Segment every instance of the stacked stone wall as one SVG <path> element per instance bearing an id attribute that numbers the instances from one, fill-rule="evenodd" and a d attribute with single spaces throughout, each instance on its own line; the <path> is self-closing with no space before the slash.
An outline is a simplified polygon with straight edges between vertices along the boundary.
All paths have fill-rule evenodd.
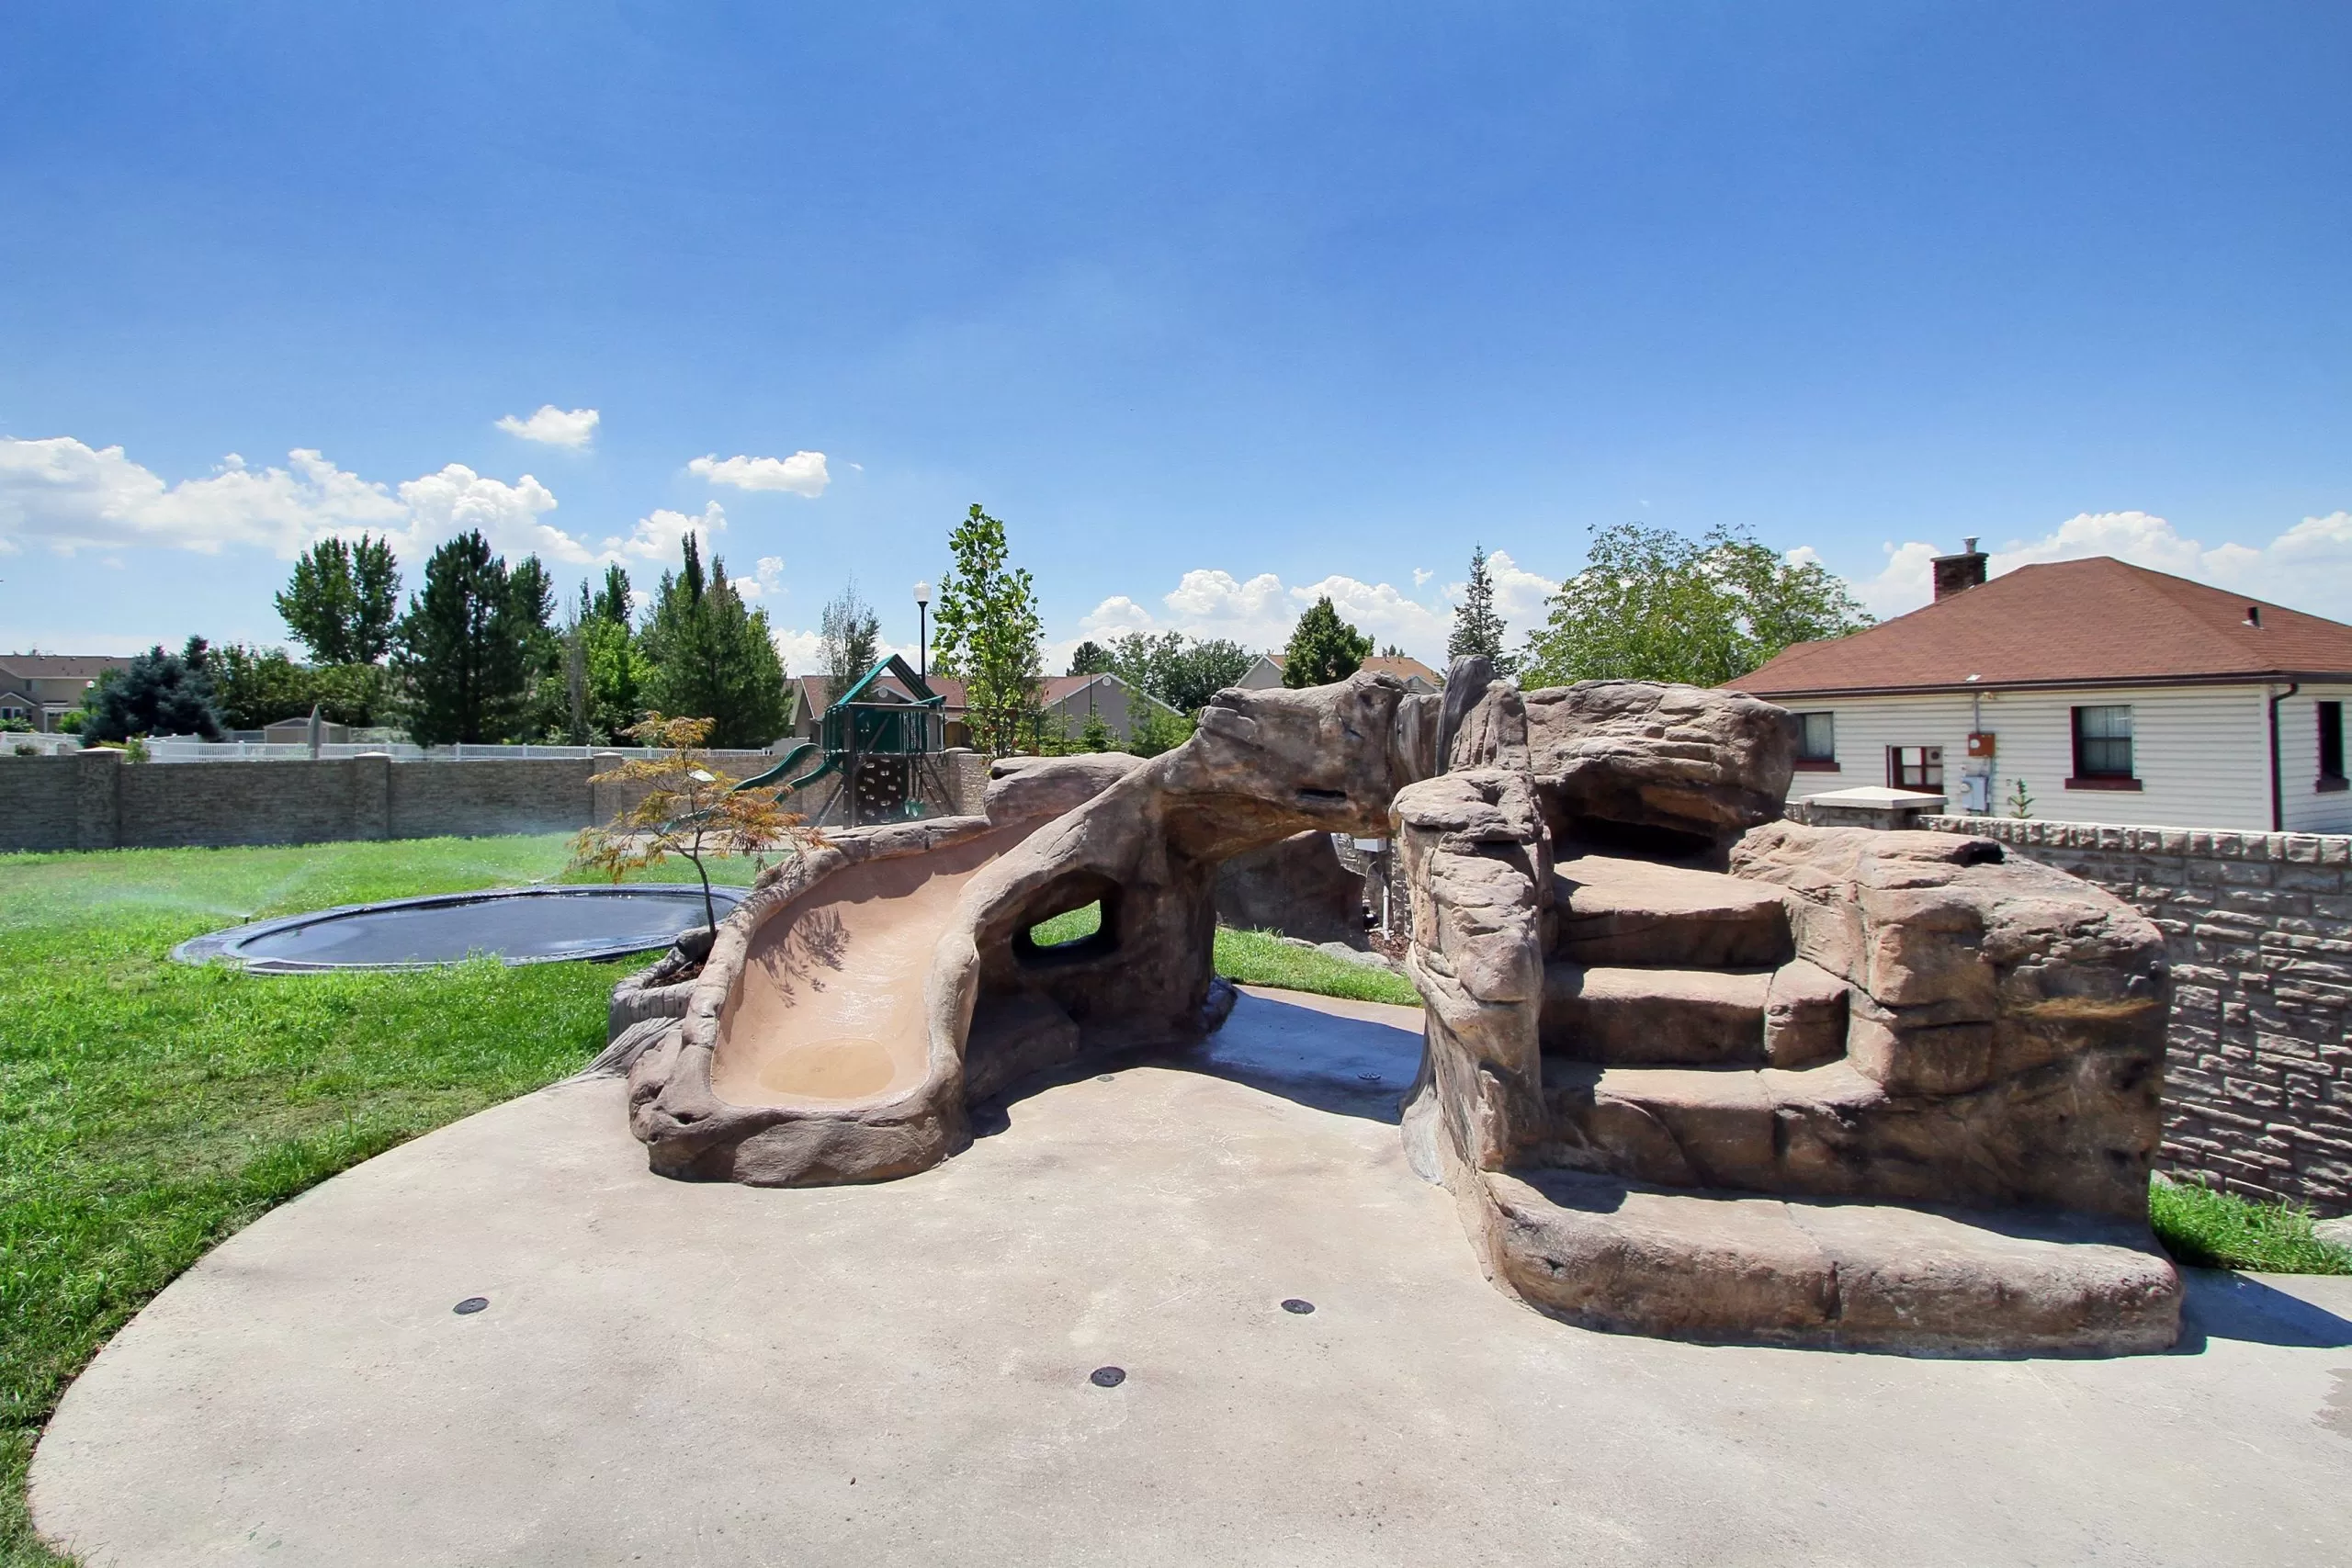
<path id="1" fill-rule="evenodd" d="M 2176 979 L 2166 1073 L 2163 1168 L 2249 1196 L 2302 1203 L 2324 1216 L 2352 1213 L 2352 837 L 2090 825 L 1992 818 L 1926 817 L 1920 828 L 1996 839 L 2016 853 L 2093 881 L 2139 908 L 2164 931 Z"/>
<path id="2" fill-rule="evenodd" d="M 620 762 L 619 752 L 588 758 L 399 762 L 379 755 L 315 761 L 128 764 L 112 750 L 91 750 L 61 758 L 0 758 L 0 852 L 275 844 L 571 830 L 607 819 L 643 794 L 643 786 L 590 784 L 591 775 Z M 715 766 L 746 776 L 774 761 L 765 752 L 713 752 Z"/>

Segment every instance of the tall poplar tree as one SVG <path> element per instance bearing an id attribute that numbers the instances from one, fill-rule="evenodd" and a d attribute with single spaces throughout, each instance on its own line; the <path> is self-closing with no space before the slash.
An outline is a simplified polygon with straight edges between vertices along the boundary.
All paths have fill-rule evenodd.
<path id="1" fill-rule="evenodd" d="M 941 673 L 963 682 L 975 748 L 996 757 L 1011 754 L 1029 737 L 1032 716 L 1037 711 L 1037 687 L 1042 672 L 1042 622 L 1030 572 L 1011 567 L 1005 526 L 975 503 L 949 538 L 954 565 L 940 585 L 934 623 L 933 664 Z"/>

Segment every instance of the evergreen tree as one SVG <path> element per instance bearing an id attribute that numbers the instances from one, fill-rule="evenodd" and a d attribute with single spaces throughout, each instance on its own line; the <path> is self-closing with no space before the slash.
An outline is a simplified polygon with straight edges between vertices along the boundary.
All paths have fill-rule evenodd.
<path id="1" fill-rule="evenodd" d="M 1283 672 L 1284 686 L 1296 689 L 1340 682 L 1355 672 L 1372 650 L 1373 641 L 1340 617 L 1330 598 L 1325 595 L 1301 616 L 1287 645 Z"/>
<path id="2" fill-rule="evenodd" d="M 949 539 L 956 564 L 940 586 L 934 642 L 936 669 L 965 682 L 968 719 L 977 749 L 997 757 L 1011 754 L 1027 739 L 1040 677 L 1042 625 L 1030 573 L 1009 567 L 1005 526 L 975 503 Z"/>
<path id="3" fill-rule="evenodd" d="M 839 701 L 855 682 L 872 670 L 878 660 L 879 618 L 857 592 L 854 577 L 841 594 L 825 605 L 820 615 L 820 654 L 827 676 L 827 704 Z"/>
<path id="4" fill-rule="evenodd" d="M 663 575 L 641 640 L 648 665 L 642 694 L 649 707 L 668 715 L 711 719 L 709 744 L 725 750 L 765 747 L 784 733 L 788 718 L 784 671 L 763 611 L 750 609 L 725 575 L 723 562 L 714 558 L 706 579 L 696 535 L 685 535 L 682 572 Z"/>
<path id="5" fill-rule="evenodd" d="M 1488 659 L 1498 675 L 1510 675 L 1516 669 L 1517 660 L 1506 652 L 1507 625 L 1495 611 L 1493 584 L 1482 544 L 1475 547 L 1463 602 L 1456 607 L 1453 625 L 1446 649 L 1448 660 L 1481 654 Z"/>
<path id="6" fill-rule="evenodd" d="M 141 736 L 192 735 L 214 741 L 224 738 L 210 678 L 209 649 L 203 638 L 191 637 L 180 653 L 169 653 L 160 644 L 133 658 L 126 670 L 107 672 L 85 697 L 85 717 L 80 732 L 85 743 L 118 743 Z"/>
<path id="7" fill-rule="evenodd" d="M 526 632 L 508 570 L 478 531 L 468 531 L 438 547 L 427 564 L 424 592 L 413 595 L 395 632 L 395 669 L 406 688 L 408 730 L 418 744 L 480 743 L 503 739 L 511 732 L 529 691 Z"/>
<path id="8" fill-rule="evenodd" d="M 568 671 L 567 633 L 556 624 L 556 594 L 551 576 L 536 555 L 530 555 L 511 569 L 509 586 L 514 621 L 523 643 L 529 693 L 508 738 L 521 742 L 562 740 L 584 745 L 585 739 L 571 739 L 574 728 Z"/>
<path id="9" fill-rule="evenodd" d="M 604 582 L 594 595 L 591 607 L 593 616 L 628 628 L 631 624 L 634 588 L 625 569 L 616 561 L 608 565 Z"/>
<path id="10" fill-rule="evenodd" d="M 1072 676 L 1091 675 L 1113 671 L 1114 668 L 1114 657 L 1109 650 L 1091 640 L 1081 642 L 1072 653 L 1068 673 Z"/>
<path id="11" fill-rule="evenodd" d="M 292 635 L 310 650 L 314 664 L 365 664 L 381 660 L 389 649 L 400 587 L 397 566 L 387 541 L 363 535 L 355 546 L 340 538 L 322 539 L 298 559 L 287 589 L 276 596 L 276 605 Z"/>
<path id="12" fill-rule="evenodd" d="M 1091 709 L 1076 743 L 1076 750 L 1087 753 L 1107 752 L 1116 749 L 1116 739 L 1098 711 Z"/>
<path id="13" fill-rule="evenodd" d="M 1588 565 L 1553 597 L 1546 625 L 1530 637 L 1523 683 L 1542 686 L 1590 679 L 1631 679 L 1714 686 L 1739 679 L 1793 642 L 1841 636 L 1873 623 L 1845 583 L 1816 562 L 1792 562 L 1743 534 L 1719 528 L 1696 542 L 1668 530 L 1630 524 L 1594 532 Z"/>

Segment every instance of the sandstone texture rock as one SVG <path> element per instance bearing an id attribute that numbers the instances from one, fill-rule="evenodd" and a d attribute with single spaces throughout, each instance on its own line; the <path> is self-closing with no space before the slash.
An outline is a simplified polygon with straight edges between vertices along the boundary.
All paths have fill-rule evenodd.
<path id="1" fill-rule="evenodd" d="M 1218 923 L 1237 929 L 1272 931 L 1313 942 L 1340 942 L 1361 946 L 1364 942 L 1363 880 L 1342 864 L 1329 833 L 1312 830 L 1294 835 L 1266 848 L 1240 853 L 1225 862 L 1216 874 L 1214 905 Z"/>
<path id="2" fill-rule="evenodd" d="M 1361 891 L 1330 852 L 1332 833 L 1394 836 L 1411 911 L 1405 967 L 1425 1001 L 1424 1053 L 1399 1128 L 1412 1168 L 1448 1189 L 1492 1279 L 1536 1308 L 1590 1327 L 1698 1338 L 1947 1354 L 2105 1354 L 2162 1349 L 2178 1332 L 2179 1280 L 2144 1224 L 2170 981 L 2158 932 L 2124 905 L 2082 882 L 1951 835 L 1803 827 L 1779 819 L 1791 767 L 1789 716 L 1736 694 L 1615 681 L 1526 693 L 1468 659 L 1432 698 L 1375 675 L 1317 689 L 1219 693 L 1186 744 L 1148 762 L 1123 756 L 1006 761 L 994 768 L 982 815 L 845 832 L 762 880 L 698 964 L 680 953 L 616 988 L 607 1069 L 628 1071 L 632 1125 L 656 1168 L 681 1177 L 789 1185 L 887 1179 L 938 1164 L 969 1141 L 969 1107 L 1095 1052 L 1195 1038 L 1218 1026 L 1233 998 L 1212 966 L 1216 916 L 1319 941 L 1326 916 L 1351 936 Z"/>
<path id="3" fill-rule="evenodd" d="M 1315 691 L 1224 692 L 1204 711 L 1192 741 L 1150 761 L 1120 753 L 1001 761 L 992 767 L 984 814 L 844 831 L 764 878 L 725 925 L 696 976 L 649 976 L 616 993 L 616 1033 L 656 1014 L 677 1025 L 630 1043 L 631 1121 L 656 1169 L 684 1177 L 782 1186 L 887 1179 L 934 1165 L 968 1143 L 968 1106 L 1093 1048 L 1197 1036 L 1220 1023 L 1233 994 L 1213 973 L 1214 887 L 1225 862 L 1305 835 L 1294 858 L 1333 832 L 1382 833 L 1394 790 L 1434 754 L 1434 701 L 1409 699 L 1394 678 L 1368 675 Z M 1044 947 L 1033 933 L 1043 922 L 1098 907 L 1097 931 L 1076 942 Z M 839 1019 L 840 1037 L 782 1040 L 815 1012 Z"/>
<path id="4" fill-rule="evenodd" d="M 1605 682 L 1527 694 L 1458 663 L 1447 693 L 1451 773 L 1400 792 L 1395 811 L 1417 918 L 1408 964 L 1430 1007 L 1426 1060 L 1403 1126 L 1414 1168 L 1451 1188 L 1492 1278 L 1538 1308 L 1593 1327 L 1690 1337 L 1954 1354 L 2112 1354 L 2164 1348 L 2178 1332 L 2179 1279 L 2149 1237 L 2144 1216 L 2169 983 L 2156 931 L 2121 903 L 2070 876 L 2003 862 L 1997 845 L 1939 835 L 1811 829 L 1778 820 L 1791 766 L 1786 715 L 1727 694 Z"/>
<path id="5" fill-rule="evenodd" d="M 1062 815 L 1085 803 L 1142 765 L 1145 760 L 1125 752 L 1104 752 L 1059 757 L 1007 757 L 991 762 L 982 808 L 989 820 L 1000 824 Z"/>

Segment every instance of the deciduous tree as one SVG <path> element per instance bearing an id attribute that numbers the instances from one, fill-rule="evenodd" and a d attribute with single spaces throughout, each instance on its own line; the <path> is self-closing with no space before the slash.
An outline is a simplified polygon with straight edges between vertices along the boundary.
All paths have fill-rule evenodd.
<path id="1" fill-rule="evenodd" d="M 1736 680 L 1794 641 L 1838 636 L 1872 623 L 1846 584 L 1815 561 L 1791 561 L 1741 533 L 1720 528 L 1695 541 L 1668 530 L 1630 524 L 1595 531 L 1587 566 L 1552 598 L 1546 625 L 1530 637 L 1522 682 L 1534 686 L 1593 679 L 1629 679 L 1715 685 Z"/>
<path id="2" fill-rule="evenodd" d="M 276 605 L 292 635 L 309 649 L 315 665 L 373 663 L 387 656 L 399 607 L 400 578 L 388 541 L 363 535 L 354 545 L 340 538 L 322 539 L 298 559 L 287 589 L 276 596 Z"/>
<path id="3" fill-rule="evenodd" d="M 935 619 L 934 665 L 943 674 L 963 681 L 975 748 L 993 756 L 1010 755 L 1030 739 L 1030 716 L 1036 711 L 1042 625 L 1030 572 L 1009 566 L 1006 528 L 975 503 L 949 538 L 955 564 L 940 585 Z"/>
<path id="4" fill-rule="evenodd" d="M 856 682 L 871 671 L 878 660 L 879 621 L 872 607 L 861 599 L 853 578 L 842 592 L 825 605 L 820 615 L 820 655 L 825 666 L 828 705 L 840 700 Z"/>
<path id="5" fill-rule="evenodd" d="M 1257 657 L 1236 642 L 1222 638 L 1195 639 L 1173 631 L 1158 634 L 1132 633 L 1115 640 L 1111 649 L 1111 670 L 1130 686 L 1156 697 L 1182 714 L 1195 714 L 1218 691 L 1237 683 Z"/>
<path id="6" fill-rule="evenodd" d="M 799 816 L 784 810 L 772 790 L 736 790 L 737 781 L 714 764 L 704 749 L 713 734 L 712 720 L 699 717 L 667 717 L 655 711 L 632 728 L 631 737 L 653 753 L 594 776 L 594 783 L 645 787 L 645 794 L 608 823 L 584 829 L 573 840 L 574 864 L 605 873 L 616 883 L 629 872 L 655 865 L 674 855 L 690 861 L 699 876 L 706 905 L 707 931 L 715 931 L 716 917 L 706 859 L 710 856 L 752 854 L 787 844 L 806 844 L 815 839 Z"/>

